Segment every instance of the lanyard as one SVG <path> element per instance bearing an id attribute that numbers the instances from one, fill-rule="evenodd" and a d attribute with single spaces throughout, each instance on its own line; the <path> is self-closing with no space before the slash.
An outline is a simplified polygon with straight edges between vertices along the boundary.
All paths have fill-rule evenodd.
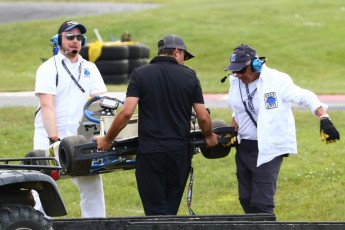
<path id="1" fill-rule="evenodd" d="M 257 91 L 257 88 L 254 88 L 256 89 L 252 91 L 252 93 L 249 92 L 249 88 L 247 84 L 245 84 L 247 96 L 248 98 L 248 105 L 251 111 L 255 114 L 255 111 L 254 106 L 252 101 L 253 97 L 254 96 L 256 91 Z"/>
<path id="2" fill-rule="evenodd" d="M 239 82 L 239 87 L 241 99 L 244 105 L 245 109 L 245 110 L 254 124 L 255 126 L 256 127 L 257 127 L 257 123 L 248 109 L 248 108 L 244 100 L 243 100 L 240 84 L 240 79 Z M 254 107 L 251 100 L 255 93 L 257 89 L 257 88 L 251 93 L 253 94 L 249 94 L 249 89 L 247 85 L 246 84 L 246 88 L 248 97 L 248 102 L 250 102 L 252 107 L 253 107 L 253 111 L 254 111 Z M 250 104 L 250 103 L 247 103 L 249 104 Z"/>
<path id="3" fill-rule="evenodd" d="M 66 71 L 72 79 L 74 82 L 83 93 L 86 91 L 82 88 L 82 87 L 74 77 L 62 59 L 62 64 Z M 82 68 L 82 63 L 80 63 L 79 68 L 79 76 L 78 80 L 80 80 Z"/>

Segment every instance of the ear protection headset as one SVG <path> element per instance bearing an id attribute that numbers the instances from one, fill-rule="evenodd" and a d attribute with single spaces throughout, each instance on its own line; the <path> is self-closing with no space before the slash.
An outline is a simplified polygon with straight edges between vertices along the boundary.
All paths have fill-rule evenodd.
<path id="1" fill-rule="evenodd" d="M 53 48 L 54 55 L 56 55 L 58 51 L 60 46 L 61 46 L 61 34 L 56 34 L 50 39 L 50 43 Z M 87 44 L 87 38 L 84 34 L 83 37 L 84 35 L 84 39 L 81 43 L 82 48 L 84 46 Z"/>
<path id="2" fill-rule="evenodd" d="M 262 69 L 263 64 L 267 61 L 266 57 L 254 57 L 252 60 L 251 58 L 250 67 L 252 71 L 252 72 L 256 73 L 260 73 Z"/>

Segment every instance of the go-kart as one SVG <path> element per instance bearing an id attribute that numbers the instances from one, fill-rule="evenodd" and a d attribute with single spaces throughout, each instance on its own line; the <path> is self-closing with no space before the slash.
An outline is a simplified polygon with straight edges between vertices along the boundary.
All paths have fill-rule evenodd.
<path id="1" fill-rule="evenodd" d="M 128 124 L 119 134 L 113 142 L 111 149 L 104 151 L 97 150 L 97 143 L 93 142 L 91 136 L 87 135 L 81 135 L 65 137 L 61 141 L 53 143 L 48 150 L 35 150 L 30 153 L 33 157 L 48 156 L 55 157 L 59 162 L 62 168 L 61 176 L 82 176 L 112 172 L 118 170 L 126 170 L 133 169 L 135 165 L 135 161 L 138 145 L 138 115 L 133 115 Z M 98 134 L 102 136 L 105 135 L 113 120 L 116 115 L 116 111 L 120 106 L 124 104 L 124 101 L 115 97 L 101 96 L 97 96 L 90 99 L 84 106 L 84 117 L 88 120 L 83 124 L 86 130 L 95 125 L 99 125 L 100 129 Z M 232 148 L 223 144 L 230 142 L 229 134 L 234 130 L 226 125 L 225 121 L 218 120 L 212 120 L 213 132 L 219 135 L 217 146 L 210 148 L 206 148 L 204 137 L 196 122 L 196 116 L 192 114 L 191 121 L 190 141 L 194 148 L 194 154 L 201 152 L 208 159 L 226 157 Z M 93 110 L 89 109 L 93 106 Z"/>

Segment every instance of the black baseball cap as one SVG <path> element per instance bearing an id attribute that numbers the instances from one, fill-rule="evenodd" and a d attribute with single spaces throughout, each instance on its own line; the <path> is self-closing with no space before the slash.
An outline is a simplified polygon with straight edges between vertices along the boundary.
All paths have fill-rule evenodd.
<path id="1" fill-rule="evenodd" d="M 235 48 L 231 56 L 230 57 L 230 65 L 224 70 L 238 71 L 240 70 L 247 65 L 249 65 L 252 59 L 256 57 L 256 50 L 247 45 L 243 44 L 241 44 Z"/>
<path id="2" fill-rule="evenodd" d="M 188 51 L 186 46 L 183 40 L 179 35 L 173 34 L 169 34 L 164 36 L 159 40 L 158 44 L 158 48 L 159 50 L 165 48 L 176 48 L 181 49 L 185 51 L 185 60 L 192 59 L 190 58 L 196 57 L 193 55 Z"/>
<path id="3" fill-rule="evenodd" d="M 79 23 L 72 20 L 68 20 L 61 24 L 61 25 L 58 31 L 58 34 L 60 34 L 65 31 L 68 31 L 74 28 L 75 27 L 79 28 L 81 32 L 81 34 L 85 34 L 87 30 L 86 29 L 84 25 L 80 24 Z"/>

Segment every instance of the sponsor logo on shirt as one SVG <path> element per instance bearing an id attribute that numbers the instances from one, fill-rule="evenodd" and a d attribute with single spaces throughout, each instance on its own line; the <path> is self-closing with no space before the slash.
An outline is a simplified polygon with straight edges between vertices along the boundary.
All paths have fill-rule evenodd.
<path id="1" fill-rule="evenodd" d="M 271 92 L 263 94 L 265 95 L 265 103 L 266 109 L 273 109 L 278 107 L 277 97 L 275 92 Z"/>
<path id="2" fill-rule="evenodd" d="M 90 78 L 90 70 L 87 68 L 85 68 L 84 71 L 84 78 L 87 77 L 85 78 Z"/>

